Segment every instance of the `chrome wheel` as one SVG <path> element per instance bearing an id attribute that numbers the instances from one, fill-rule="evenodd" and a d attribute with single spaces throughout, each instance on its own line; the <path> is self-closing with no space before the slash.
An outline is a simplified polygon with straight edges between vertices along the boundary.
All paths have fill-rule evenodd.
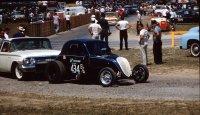
<path id="1" fill-rule="evenodd" d="M 198 55 L 199 57 L 200 53 L 199 43 L 193 43 L 191 46 L 190 51 L 192 55 L 193 56 L 197 57 Z"/>
<path id="2" fill-rule="evenodd" d="M 110 86 L 115 83 L 116 79 L 116 74 L 113 69 L 112 69 L 108 67 L 101 69 L 101 71 L 99 73 L 99 81 L 102 86 L 106 87 Z"/>

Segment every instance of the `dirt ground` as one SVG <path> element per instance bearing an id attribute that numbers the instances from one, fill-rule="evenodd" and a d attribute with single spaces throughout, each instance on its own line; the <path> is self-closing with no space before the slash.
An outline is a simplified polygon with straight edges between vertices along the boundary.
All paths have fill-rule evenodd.
<path id="1" fill-rule="evenodd" d="M 73 97 L 69 97 L 46 95 L 39 95 L 28 93 L 18 93 L 4 92 L 0 92 L 0 112 L 2 115 L 7 114 L 18 114 L 22 115 L 29 114 L 35 114 L 39 115 L 48 114 L 65 114 L 98 115 L 106 114 L 113 115 L 129 114 L 140 115 L 200 115 L 200 101 L 196 100 L 192 101 L 184 101 L 176 100 L 178 101 L 164 100 L 143 100 L 121 99 L 103 98 L 99 99 L 91 98 Z M 152 49 L 148 49 L 148 57 L 150 65 L 148 67 L 150 74 L 159 75 L 166 75 L 171 76 L 169 75 L 182 76 L 190 76 L 199 75 L 199 58 L 191 57 L 188 51 L 182 50 L 175 48 L 163 48 L 163 58 L 164 64 L 159 65 L 155 65 L 153 62 Z M 132 67 L 141 62 L 140 53 L 139 49 L 134 49 L 134 48 L 127 51 L 123 50 L 124 51 L 113 50 L 114 53 L 125 57 L 128 59 Z"/>

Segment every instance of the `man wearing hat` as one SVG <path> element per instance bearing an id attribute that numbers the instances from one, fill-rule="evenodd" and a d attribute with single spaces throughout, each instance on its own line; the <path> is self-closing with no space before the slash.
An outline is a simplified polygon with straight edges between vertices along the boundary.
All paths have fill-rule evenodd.
<path id="1" fill-rule="evenodd" d="M 90 34 L 91 34 L 93 39 L 99 39 L 99 35 L 102 30 L 101 26 L 99 24 L 95 23 L 95 19 L 90 20 L 93 22 L 89 25 L 88 30 Z"/>
<path id="2" fill-rule="evenodd" d="M 137 23 L 136 26 L 137 34 L 138 36 L 140 32 L 139 27 L 139 26 L 142 22 L 141 21 L 141 15 L 139 11 L 137 9 L 136 13 L 137 11 Z"/>
<path id="3" fill-rule="evenodd" d="M 21 26 L 19 26 L 18 28 L 17 26 L 18 32 L 14 34 L 13 33 L 13 38 L 20 37 L 25 37 L 24 31 L 26 30 Z"/>

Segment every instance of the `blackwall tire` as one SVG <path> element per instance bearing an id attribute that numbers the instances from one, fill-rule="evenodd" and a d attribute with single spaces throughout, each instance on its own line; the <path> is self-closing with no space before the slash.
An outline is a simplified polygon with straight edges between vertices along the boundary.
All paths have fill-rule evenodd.
<path id="1" fill-rule="evenodd" d="M 46 67 L 45 71 L 45 75 L 49 82 L 49 83 L 53 83 L 53 84 L 57 83 L 61 83 L 63 81 L 64 77 L 66 74 L 66 72 L 65 67 L 63 63 L 59 61 L 51 61 L 53 62 L 49 62 Z"/>
<path id="2" fill-rule="evenodd" d="M 192 43 L 190 49 L 191 55 L 195 57 L 198 57 L 200 54 L 200 44 L 196 42 L 194 43 Z"/>
<path id="3" fill-rule="evenodd" d="M 100 84 L 104 87 L 108 87 L 111 86 L 116 83 L 116 73 L 115 72 L 112 68 L 106 67 L 102 69 L 101 69 L 99 73 L 99 77 L 98 75 L 99 79 Z"/>
<path id="4" fill-rule="evenodd" d="M 147 67 L 145 65 L 139 64 L 137 65 L 133 68 L 132 75 L 132 76 L 136 83 L 142 83 L 146 82 L 149 76 L 149 72 Z"/>

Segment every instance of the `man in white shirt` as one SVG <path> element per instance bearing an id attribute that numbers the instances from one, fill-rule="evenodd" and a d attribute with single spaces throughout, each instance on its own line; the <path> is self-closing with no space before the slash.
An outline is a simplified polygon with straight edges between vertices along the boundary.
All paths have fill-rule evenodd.
<path id="1" fill-rule="evenodd" d="M 176 22 L 177 16 L 175 11 L 174 10 L 173 8 L 170 13 L 171 17 L 170 15 L 170 22 L 174 24 L 176 24 Z"/>
<path id="2" fill-rule="evenodd" d="M 99 24 L 95 23 L 95 21 L 96 20 L 92 19 L 92 23 L 89 25 L 88 30 L 90 34 L 91 34 L 93 39 L 99 39 L 99 35 L 102 30 L 101 26 Z"/>
<path id="3" fill-rule="evenodd" d="M 68 12 L 65 16 L 66 21 L 66 25 L 67 31 L 70 30 L 71 30 L 71 26 L 70 17 L 71 17 L 69 13 Z"/>
<path id="4" fill-rule="evenodd" d="M 148 61 L 147 54 L 147 49 L 149 36 L 149 32 L 145 29 L 144 28 L 143 24 L 139 24 L 140 34 L 140 36 L 139 43 L 142 56 L 144 66 L 145 64 L 146 66 Z"/>
<path id="5" fill-rule="evenodd" d="M 140 31 L 138 27 L 138 26 L 141 22 L 141 15 L 139 11 L 137 9 L 136 13 L 137 11 L 137 23 L 136 26 L 137 34 L 138 36 Z"/>
<path id="6" fill-rule="evenodd" d="M 123 39 L 125 42 L 125 49 L 128 50 L 128 38 L 127 29 L 129 29 L 131 27 L 128 21 L 124 20 L 124 17 L 122 16 L 120 21 L 118 21 L 116 25 L 115 24 L 116 29 L 120 30 L 120 50 L 122 50 L 123 46 Z"/>
<path id="7" fill-rule="evenodd" d="M 5 28 L 4 31 L 4 39 L 9 39 L 9 35 L 8 35 L 10 31 L 10 29 L 9 28 Z"/>
<path id="8" fill-rule="evenodd" d="M 53 19 L 54 29 L 55 27 L 55 32 L 58 33 L 59 29 L 59 25 L 60 19 L 58 15 L 56 14 L 58 13 L 54 13 Z"/>

